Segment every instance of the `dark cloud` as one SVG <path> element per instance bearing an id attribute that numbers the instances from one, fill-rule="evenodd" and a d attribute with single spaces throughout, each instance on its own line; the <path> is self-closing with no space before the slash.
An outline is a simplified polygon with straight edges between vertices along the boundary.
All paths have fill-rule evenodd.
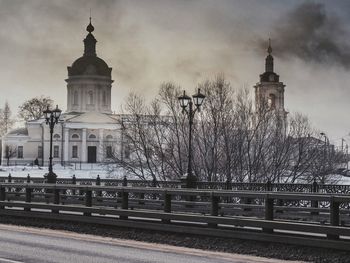
<path id="1" fill-rule="evenodd" d="M 350 66 L 350 44 L 345 30 L 339 18 L 334 14 L 326 10 L 325 5 L 321 3 L 309 2 L 305 2 L 294 9 L 285 15 L 281 16 L 275 24 L 276 26 L 272 28 L 271 38 L 273 39 L 273 48 L 278 56 L 286 58 L 293 56 L 303 60 L 308 63 L 310 62 L 327 65 L 338 65 L 348 69 Z M 260 46 L 266 49 L 266 41 L 260 41 Z"/>
<path id="2" fill-rule="evenodd" d="M 208 78 L 214 78 L 216 74 L 223 73 L 234 86 L 239 87 L 245 85 L 252 87 L 263 70 L 265 51 L 253 52 L 260 47 L 266 48 L 267 39 L 270 35 L 273 40 L 276 70 L 286 84 L 286 104 L 290 111 L 298 110 L 308 114 L 321 128 L 323 120 L 327 118 L 327 124 L 338 108 L 342 108 L 336 120 L 345 120 L 350 109 L 346 100 L 350 95 L 350 91 L 344 88 L 348 81 L 348 73 L 338 67 L 315 67 L 316 63 L 341 65 L 345 68 L 349 67 L 348 43 L 346 30 L 350 22 L 348 15 L 350 4 L 345 0 L 334 0 L 327 2 L 322 0 L 300 5 L 303 1 L 253 0 L 238 1 L 226 0 L 88 0 L 0 0 L 0 79 L 0 108 L 7 99 L 15 112 L 18 105 L 25 99 L 43 94 L 52 97 L 64 110 L 66 103 L 66 87 L 67 67 L 83 54 L 83 40 L 87 33 L 85 29 L 88 23 L 89 12 L 91 7 L 95 36 L 97 40 L 97 54 L 113 68 L 112 75 L 114 82 L 112 92 L 112 105 L 117 112 L 130 90 L 142 93 L 146 98 L 153 99 L 163 81 L 173 81 L 180 85 L 190 93 L 194 91 L 197 84 Z M 329 103 L 329 108 L 334 111 L 326 118 L 322 106 L 309 108 L 310 98 L 314 99 L 313 105 Z M 333 125 L 335 130 L 346 130 L 350 128 L 345 122 Z M 330 102 L 334 92 L 338 92 L 336 102 Z M 312 63 L 306 64 L 302 61 L 289 58 L 296 57 Z M 252 42 L 255 37 L 265 39 L 259 42 Z M 315 4 L 324 1 L 327 5 Z"/>

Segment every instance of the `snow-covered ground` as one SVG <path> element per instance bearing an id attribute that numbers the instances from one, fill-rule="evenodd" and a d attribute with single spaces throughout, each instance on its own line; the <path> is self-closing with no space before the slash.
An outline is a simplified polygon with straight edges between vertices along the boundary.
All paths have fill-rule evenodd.
<path id="1" fill-rule="evenodd" d="M 79 166 L 77 167 L 73 166 L 69 166 L 64 167 L 60 165 L 53 165 L 53 171 L 57 174 L 58 178 L 72 178 L 74 174 L 78 178 L 89 178 L 96 179 L 97 175 L 99 175 L 101 179 L 104 178 L 114 178 L 119 179 L 123 178 L 124 174 L 122 170 L 110 172 L 107 166 L 103 165 L 95 164 L 93 165 L 89 164 Z M 26 177 L 29 173 L 30 177 L 43 177 L 48 171 L 48 167 L 28 166 L 0 166 L 0 176 L 8 176 L 10 173 L 12 177 Z"/>
<path id="2" fill-rule="evenodd" d="M 126 173 L 120 168 L 119 170 L 114 169 L 111 172 L 108 166 L 99 164 L 87 164 L 67 166 L 65 167 L 57 164 L 53 166 L 53 171 L 57 174 L 58 178 L 72 178 L 74 174 L 78 178 L 96 179 L 98 174 L 101 179 L 105 178 L 109 178 L 122 179 Z M 11 174 L 12 177 L 27 177 L 28 173 L 32 177 L 43 177 L 48 171 L 48 167 L 28 166 L 0 166 L 0 177 L 7 176 Z M 342 176 L 338 184 L 345 185 L 350 185 L 350 177 Z M 136 178 L 131 178 L 128 175 L 128 179 L 138 179 Z"/>

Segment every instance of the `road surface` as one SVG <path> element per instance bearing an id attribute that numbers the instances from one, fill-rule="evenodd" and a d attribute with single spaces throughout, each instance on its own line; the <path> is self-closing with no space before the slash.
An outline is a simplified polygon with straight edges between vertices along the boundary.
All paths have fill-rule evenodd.
<path id="1" fill-rule="evenodd" d="M 67 263 L 71 262 L 84 263 L 96 262 L 111 263 L 146 263 L 150 262 L 169 263 L 207 263 L 211 262 L 224 263 L 265 263 L 292 262 L 290 261 L 274 260 L 265 258 L 225 253 L 211 252 L 195 249 L 184 248 L 159 244 L 153 244 L 142 242 L 86 235 L 63 231 L 24 227 L 5 225 L 0 224 L 0 263 L 24 263 L 58 262 Z"/>

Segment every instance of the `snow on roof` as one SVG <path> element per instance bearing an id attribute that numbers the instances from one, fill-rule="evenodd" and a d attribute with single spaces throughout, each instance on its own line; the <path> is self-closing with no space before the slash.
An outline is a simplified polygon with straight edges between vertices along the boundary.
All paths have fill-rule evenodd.
<path id="1" fill-rule="evenodd" d="M 28 134 L 28 129 L 24 127 L 25 128 L 19 128 L 12 130 L 10 132 L 9 131 L 7 135 L 23 135 L 27 136 Z"/>
<path id="2" fill-rule="evenodd" d="M 68 122 L 73 122 L 92 123 L 116 123 L 117 121 L 116 119 L 109 115 L 104 113 L 92 112 L 86 112 L 68 119 L 65 120 Z"/>

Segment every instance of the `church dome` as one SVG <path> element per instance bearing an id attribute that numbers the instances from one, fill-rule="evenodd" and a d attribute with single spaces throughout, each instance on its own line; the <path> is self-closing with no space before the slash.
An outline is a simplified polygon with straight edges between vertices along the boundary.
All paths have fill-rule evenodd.
<path id="1" fill-rule="evenodd" d="M 86 29 L 88 33 L 86 37 L 83 42 L 84 42 L 84 52 L 83 56 L 74 61 L 71 67 L 68 67 L 68 76 L 94 75 L 107 77 L 111 78 L 111 74 L 112 68 L 108 67 L 107 63 L 96 55 L 96 45 L 97 41 L 93 35 L 94 28 L 91 22 L 91 17 L 90 22 Z"/>
<path id="2" fill-rule="evenodd" d="M 73 62 L 72 66 L 68 68 L 68 76 L 89 75 L 95 75 L 102 76 L 111 77 L 111 72 L 112 68 L 110 68 L 104 60 L 96 56 L 86 56 L 84 55 Z"/>

